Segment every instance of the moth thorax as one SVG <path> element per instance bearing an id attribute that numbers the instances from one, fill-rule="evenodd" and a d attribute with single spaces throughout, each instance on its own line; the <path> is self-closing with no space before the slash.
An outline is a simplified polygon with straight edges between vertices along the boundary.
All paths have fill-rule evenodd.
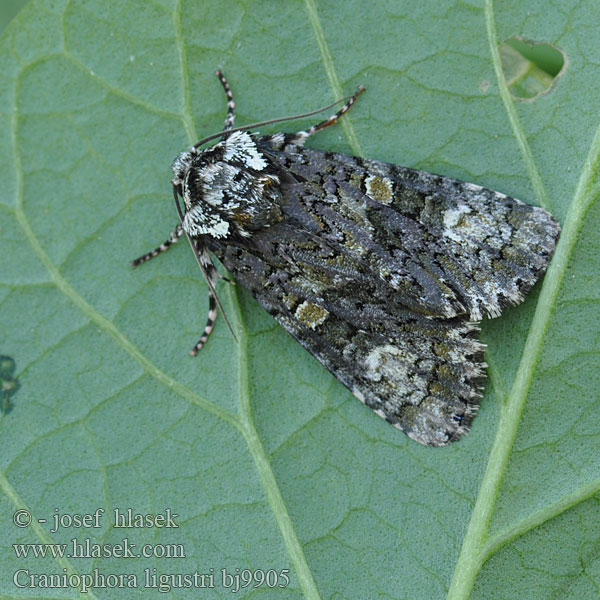
<path id="1" fill-rule="evenodd" d="M 268 227 L 281 220 L 281 194 L 278 176 L 257 172 L 240 164 L 233 164 L 219 160 L 214 162 L 192 165 L 184 175 L 182 189 L 186 210 L 184 228 L 193 236 L 207 235 L 221 239 L 236 235 L 247 237 L 256 231 Z"/>

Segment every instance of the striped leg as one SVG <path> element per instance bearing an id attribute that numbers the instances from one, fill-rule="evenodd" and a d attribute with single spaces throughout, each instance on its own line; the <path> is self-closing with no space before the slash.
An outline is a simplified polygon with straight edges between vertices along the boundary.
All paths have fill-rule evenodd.
<path id="1" fill-rule="evenodd" d="M 365 88 L 361 84 L 356 91 L 340 109 L 337 113 L 322 121 L 306 130 L 300 131 L 296 133 L 277 133 L 264 137 L 275 149 L 280 150 L 289 144 L 299 145 L 303 145 L 306 139 L 311 135 L 318 131 L 336 123 L 338 119 L 348 111 Z"/>
<path id="2" fill-rule="evenodd" d="M 220 81 L 223 87 L 226 94 L 227 100 L 227 114 L 224 125 L 223 130 L 225 131 L 230 129 L 233 127 L 235 116 L 234 112 L 235 110 L 235 103 L 233 99 L 233 95 L 227 80 L 221 71 L 217 69 L 216 74 Z"/>
<path id="3" fill-rule="evenodd" d="M 304 132 L 299 133 L 305 133 L 307 137 L 318 131 L 336 123 L 339 118 L 347 112 L 354 103 L 360 94 L 366 89 L 361 84 L 351 98 L 341 107 L 339 111 L 330 117 L 313 126 Z"/>
<path id="4" fill-rule="evenodd" d="M 212 292 L 209 292 L 209 309 L 207 321 L 202 335 L 196 344 L 189 352 L 190 355 L 195 356 L 202 348 L 208 339 L 214 327 L 214 325 L 218 312 L 216 299 Z"/>
<path id="5" fill-rule="evenodd" d="M 183 230 L 180 223 L 178 223 L 174 230 L 166 241 L 152 251 L 134 260 L 130 263 L 133 268 L 155 257 L 159 254 L 168 250 L 170 246 L 178 241 L 183 234 Z"/>
<path id="6" fill-rule="evenodd" d="M 202 348 L 208 339 L 213 330 L 215 321 L 218 313 L 217 306 L 217 300 L 211 289 L 209 292 L 209 308 L 207 321 L 202 334 L 200 338 L 193 348 L 189 351 L 190 355 L 195 356 Z M 196 242 L 196 250 L 204 268 L 208 279 L 210 283 L 210 288 L 214 289 L 214 285 L 221 276 L 213 264 L 210 256 L 206 250 Z"/>

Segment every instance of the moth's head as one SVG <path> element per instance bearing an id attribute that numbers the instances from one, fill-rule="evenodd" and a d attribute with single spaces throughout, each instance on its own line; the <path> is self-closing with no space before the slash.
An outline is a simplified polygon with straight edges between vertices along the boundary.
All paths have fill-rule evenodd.
<path id="1" fill-rule="evenodd" d="M 238 131 L 231 134 L 210 148 L 201 150 L 194 147 L 178 155 L 172 163 L 173 175 L 172 184 L 184 201 L 185 209 L 183 228 L 192 237 L 208 236 L 217 239 L 223 239 L 237 235 L 248 238 L 255 231 L 269 226 L 281 219 L 280 201 L 281 195 L 277 170 L 270 159 L 260 151 L 255 138 L 246 131 Z"/>
<path id="2" fill-rule="evenodd" d="M 181 152 L 174 160 L 171 166 L 173 174 L 172 184 L 177 187 L 181 186 L 185 180 L 186 174 L 191 166 L 194 157 L 198 155 L 198 151 L 193 147 L 188 151 Z"/>

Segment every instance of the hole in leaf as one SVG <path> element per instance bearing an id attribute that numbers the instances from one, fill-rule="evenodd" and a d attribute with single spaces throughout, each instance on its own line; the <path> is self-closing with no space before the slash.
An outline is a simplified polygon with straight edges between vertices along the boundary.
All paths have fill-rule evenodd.
<path id="1" fill-rule="evenodd" d="M 531 100 L 549 91 L 557 77 L 561 75 L 564 69 L 566 61 L 563 53 L 553 46 L 547 43 L 529 41 L 521 38 L 509 38 L 500 49 L 501 58 L 504 73 L 510 92 L 515 98 L 523 100 Z"/>

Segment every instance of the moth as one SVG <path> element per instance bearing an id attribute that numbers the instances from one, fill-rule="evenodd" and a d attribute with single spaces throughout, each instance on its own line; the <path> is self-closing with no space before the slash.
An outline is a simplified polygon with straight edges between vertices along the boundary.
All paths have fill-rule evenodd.
<path id="1" fill-rule="evenodd" d="M 241 285 L 304 347 L 377 414 L 421 444 L 442 446 L 458 439 L 468 431 L 479 406 L 485 374 L 484 345 L 477 339 L 481 318 L 499 316 L 505 306 L 518 304 L 547 268 L 560 233 L 559 224 L 546 210 L 470 183 L 375 160 L 306 148 L 303 143 L 314 133 L 333 124 L 348 111 L 364 88 L 360 87 L 336 114 L 303 131 L 262 135 L 247 130 L 276 120 L 233 129 L 235 102 L 226 78 L 216 71 L 228 99 L 224 131 L 206 138 L 177 156 L 172 165 L 172 188 L 180 219 L 169 238 L 153 251 L 131 262 L 134 267 L 165 251 L 185 233 L 209 287 L 209 315 L 203 334 L 190 353 L 196 354 L 209 338 L 220 305 L 215 289 L 219 274 L 211 260 L 214 255 Z M 199 147 L 218 136 L 219 141 L 207 149 Z"/>

